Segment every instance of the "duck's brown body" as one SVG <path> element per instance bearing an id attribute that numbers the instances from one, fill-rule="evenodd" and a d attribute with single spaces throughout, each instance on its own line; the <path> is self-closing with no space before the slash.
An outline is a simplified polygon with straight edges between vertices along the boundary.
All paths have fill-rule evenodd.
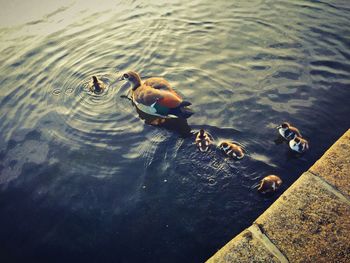
<path id="1" fill-rule="evenodd" d="M 183 100 L 181 96 L 172 88 L 168 81 L 162 78 L 157 77 L 153 77 L 146 80 L 142 81 L 140 77 L 136 72 L 131 71 L 124 74 L 122 78 L 127 80 L 131 84 L 132 88 L 132 99 L 136 106 L 142 111 L 148 114 L 164 117 L 178 118 L 186 118 L 190 117 L 193 113 L 187 106 L 191 105 L 191 103 Z"/>
<path id="2" fill-rule="evenodd" d="M 169 82 L 162 78 L 153 77 L 148 79 L 141 84 L 133 93 L 135 100 L 139 103 L 149 106 L 153 104 L 153 103 L 157 101 L 165 106 L 170 108 L 174 108 L 179 106 L 183 100 L 171 87 Z"/>
<path id="3" fill-rule="evenodd" d="M 262 179 L 259 186 L 258 191 L 264 194 L 267 193 L 271 193 L 275 191 L 279 188 L 282 183 L 282 181 L 279 176 L 273 175 L 269 175 Z"/>

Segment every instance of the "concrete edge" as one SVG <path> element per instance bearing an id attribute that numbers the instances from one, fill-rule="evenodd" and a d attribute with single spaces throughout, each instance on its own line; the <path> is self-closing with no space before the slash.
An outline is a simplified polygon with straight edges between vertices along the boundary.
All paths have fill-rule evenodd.
<path id="1" fill-rule="evenodd" d="M 338 144 L 340 144 L 341 139 L 344 144 L 350 145 L 350 141 L 344 141 L 345 136 L 349 137 L 350 133 L 350 128 L 324 153 L 322 157 L 318 160 L 291 185 L 276 201 L 255 220 L 251 226 L 244 230 L 242 232 L 229 242 L 231 245 L 236 241 L 236 237 L 242 236 L 242 233 L 249 231 L 255 239 L 263 245 L 268 252 L 278 259 L 279 262 L 289 262 L 288 257 L 281 252 L 277 245 L 273 243 L 271 239 L 266 235 L 257 222 L 262 217 L 270 211 L 278 207 L 278 205 L 281 201 L 287 194 L 293 194 L 293 187 L 301 182 L 300 181 L 307 176 L 310 176 L 316 180 L 321 185 L 323 190 L 333 195 L 344 203 L 350 207 L 350 200 L 348 196 L 341 191 L 334 185 L 320 175 L 312 171 L 313 167 L 325 158 L 326 155 Z M 227 249 L 223 250 L 226 246 L 226 245 L 222 248 L 210 258 L 206 261 L 210 263 L 215 262 L 240 262 L 239 257 L 232 261 L 228 261 L 221 257 L 225 253 L 227 253 Z M 349 159 L 349 154 L 337 158 L 344 159 Z M 250 251 L 247 253 L 251 253 L 254 257 L 254 252 L 249 247 Z M 331 164 L 325 164 L 329 166 Z M 304 222 L 298 222 L 301 224 Z"/>
<path id="2" fill-rule="evenodd" d="M 261 230 L 259 226 L 259 225 L 254 222 L 253 225 L 248 228 L 248 229 L 256 239 L 260 241 L 270 253 L 276 257 L 281 263 L 287 263 L 289 262 L 287 258 L 278 248 Z"/>

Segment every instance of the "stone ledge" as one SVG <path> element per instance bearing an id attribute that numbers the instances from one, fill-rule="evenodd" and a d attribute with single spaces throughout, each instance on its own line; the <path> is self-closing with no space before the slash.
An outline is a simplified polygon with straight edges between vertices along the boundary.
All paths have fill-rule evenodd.
<path id="1" fill-rule="evenodd" d="M 341 263 L 350 262 L 350 179 L 349 175 L 350 167 L 349 155 L 350 151 L 350 129 L 324 154 L 309 171 L 305 173 L 284 193 L 255 221 L 253 225 L 237 236 L 210 258 L 208 262 L 302 262 L 334 262 Z"/>
<path id="2" fill-rule="evenodd" d="M 347 202 L 339 198 L 325 188 L 322 181 L 311 173 L 306 172 L 263 214 L 256 221 L 263 232 L 281 251 L 287 257 L 290 262 L 350 262 L 350 207 Z"/>
<path id="3" fill-rule="evenodd" d="M 349 159 L 350 151 L 350 128 L 331 148 L 327 150 L 325 154 L 310 168 L 310 172 L 321 177 L 340 191 L 350 199 L 350 157 Z"/>
<path id="4" fill-rule="evenodd" d="M 269 252 L 266 248 L 258 239 L 254 238 L 252 233 L 247 229 L 246 229 L 228 243 L 206 262 L 211 263 L 236 262 L 238 263 L 267 262 L 275 263 L 273 262 L 280 262 L 274 255 Z"/>

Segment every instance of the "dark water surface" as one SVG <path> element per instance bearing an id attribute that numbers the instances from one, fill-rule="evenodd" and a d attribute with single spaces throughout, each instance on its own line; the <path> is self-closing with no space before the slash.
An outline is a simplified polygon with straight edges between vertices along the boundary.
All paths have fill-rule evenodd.
<path id="1" fill-rule="evenodd" d="M 140 1 L 126 1 L 122 4 L 111 1 L 95 4 L 71 0 L 46 2 L 34 1 L 9 1 L 0 9 L 0 81 L 0 262 L 202 262 L 234 236 L 245 228 L 325 152 L 328 147 L 350 126 L 350 5 L 348 1 L 161 1 L 145 4 Z M 192 103 L 196 113 L 187 121 L 193 132 L 202 127 L 209 131 L 217 141 L 227 139 L 239 141 L 249 153 L 241 162 L 227 159 L 216 149 L 204 154 L 198 152 L 193 144 L 193 137 L 184 137 L 175 132 L 144 124 L 128 100 L 119 97 L 127 92 L 128 86 L 116 81 L 120 73 L 132 68 L 144 76 L 163 76 Z M 287 145 L 275 145 L 276 125 L 285 120 L 295 124 L 310 141 L 311 150 L 298 159 L 289 153 Z M 281 191 L 272 197 L 260 196 L 252 187 L 270 173 L 280 174 L 284 182 Z M 100 95 L 90 94 L 85 87 L 94 73 L 109 85 L 106 92 Z"/>

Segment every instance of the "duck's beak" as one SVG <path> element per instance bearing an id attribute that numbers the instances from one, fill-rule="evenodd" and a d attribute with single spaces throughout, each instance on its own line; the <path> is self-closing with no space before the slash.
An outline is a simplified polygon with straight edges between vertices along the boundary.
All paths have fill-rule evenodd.
<path id="1" fill-rule="evenodd" d="M 123 73 L 118 79 L 120 81 L 125 80 L 124 75 Z"/>

